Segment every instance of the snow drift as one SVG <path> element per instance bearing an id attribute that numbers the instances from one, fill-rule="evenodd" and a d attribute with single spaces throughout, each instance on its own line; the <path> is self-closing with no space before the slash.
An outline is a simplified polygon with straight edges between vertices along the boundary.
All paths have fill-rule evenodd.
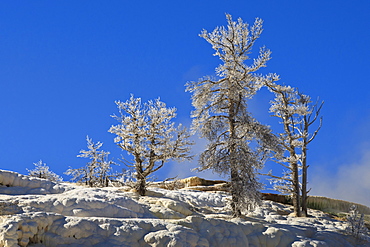
<path id="1" fill-rule="evenodd" d="M 137 246 L 215 246 L 254 246 L 282 247 L 289 246 L 354 246 L 355 242 L 351 237 L 344 234 L 345 223 L 331 218 L 319 211 L 310 210 L 311 218 L 296 218 L 291 216 L 292 211 L 290 206 L 269 201 L 264 201 L 263 206 L 239 219 L 232 218 L 226 206 L 230 196 L 225 192 L 206 192 L 187 190 L 173 191 L 151 187 L 147 196 L 140 197 L 126 188 L 91 188 L 63 183 L 55 183 L 41 179 L 33 178 L 8 171 L 0 171 L 0 233 L 0 246 Z M 370 246 L 363 242 L 363 246 Z"/>

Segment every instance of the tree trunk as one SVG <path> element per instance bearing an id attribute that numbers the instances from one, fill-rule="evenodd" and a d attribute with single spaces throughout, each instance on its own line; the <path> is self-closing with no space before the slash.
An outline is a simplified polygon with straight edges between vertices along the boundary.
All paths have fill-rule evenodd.
<path id="1" fill-rule="evenodd" d="M 307 177 L 307 172 L 308 168 L 307 163 L 307 147 L 308 143 L 307 138 L 306 136 L 304 139 L 302 150 L 302 214 L 304 217 L 308 217 L 307 202 L 308 197 L 307 182 L 308 184 Z M 308 132 L 308 128 L 307 130 L 308 126 L 305 126 L 305 130 L 307 134 Z"/>
<path id="2" fill-rule="evenodd" d="M 299 164 L 295 163 L 293 165 L 292 163 L 293 179 L 293 201 L 294 213 L 296 217 L 301 217 L 300 198 L 300 191 L 299 178 L 298 169 L 298 165 Z"/>
<path id="3" fill-rule="evenodd" d="M 235 158 L 236 156 L 236 152 L 234 140 L 236 139 L 235 126 L 235 103 L 231 100 L 229 108 L 229 123 L 230 139 L 231 145 L 229 148 L 230 169 L 231 175 L 231 190 L 232 200 L 231 205 L 234 217 L 240 217 L 241 213 L 238 195 L 240 193 L 238 193 L 241 188 L 238 187 L 239 179 L 238 172 Z"/>
<path id="4" fill-rule="evenodd" d="M 301 217 L 300 196 L 300 192 L 299 173 L 297 161 L 289 161 L 290 168 L 292 173 L 292 198 L 293 202 L 294 214 L 297 217 Z M 287 116 L 283 119 L 284 121 L 284 127 L 285 133 L 289 134 L 288 135 L 289 149 L 288 147 L 290 158 L 294 160 L 297 156 L 295 148 L 295 145 L 293 145 L 294 138 L 292 132 L 293 134 L 293 131 L 290 126 L 290 120 Z"/>
<path id="5" fill-rule="evenodd" d="M 109 181 L 108 176 L 105 176 L 104 179 L 104 186 L 107 187 L 109 186 Z"/>
<path id="6" fill-rule="evenodd" d="M 233 213 L 233 217 L 240 217 L 241 215 L 241 211 L 239 207 L 239 200 L 237 191 L 241 189 L 239 188 L 238 187 L 238 183 L 239 181 L 238 174 L 237 170 L 233 167 L 231 169 L 231 191 L 232 199 L 231 206 Z"/>
<path id="7" fill-rule="evenodd" d="M 142 179 L 138 179 L 136 186 L 137 192 L 138 192 L 140 196 L 145 196 L 146 192 L 146 179 L 144 178 L 140 178 Z"/>
<path id="8" fill-rule="evenodd" d="M 135 189 L 136 189 L 140 196 L 144 196 L 146 192 L 146 176 L 145 171 L 144 171 L 142 162 L 139 155 L 135 155 L 135 162 L 136 178 L 137 182 L 136 180 Z"/>
<path id="9" fill-rule="evenodd" d="M 307 167 L 305 164 L 302 168 L 302 216 L 304 217 L 308 217 L 307 202 L 308 195 L 306 194 L 308 193 L 307 188 Z"/>

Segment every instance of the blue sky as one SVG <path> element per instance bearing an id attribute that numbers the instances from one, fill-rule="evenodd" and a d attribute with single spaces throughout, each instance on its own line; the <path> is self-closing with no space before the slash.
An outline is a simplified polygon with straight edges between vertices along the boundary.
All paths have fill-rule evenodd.
<path id="1" fill-rule="evenodd" d="M 86 148 L 86 135 L 104 143 L 103 149 L 111 152 L 112 158 L 119 158 L 122 152 L 113 142 L 114 136 L 106 131 L 117 122 L 109 116 L 117 112 L 114 100 L 127 100 L 131 93 L 145 101 L 159 97 L 170 106 L 175 106 L 178 110 L 177 122 L 190 126 L 191 95 L 185 92 L 185 83 L 213 73 L 220 61 L 214 55 L 210 45 L 198 35 L 203 28 L 211 31 L 217 26 L 226 25 L 225 13 L 230 13 L 234 19 L 239 17 L 251 24 L 257 16 L 264 20 L 264 32 L 255 47 L 251 58 L 256 56 L 260 46 L 264 45 L 272 51 L 272 59 L 262 73 L 275 72 L 281 76 L 281 82 L 298 88 L 315 99 L 319 96 L 325 103 L 322 113 L 324 120 L 323 127 L 309 149 L 310 179 L 313 194 L 354 201 L 370 205 L 370 89 L 368 72 L 370 68 L 370 30 L 369 1 L 295 1 L 291 0 L 239 1 L 206 0 L 202 1 L 44 1 L 7 1 L 0 1 L 0 168 L 27 174 L 26 168 L 31 169 L 34 163 L 41 159 L 56 173 L 62 175 L 69 166 L 76 168 L 83 166 L 87 160 L 76 157 L 80 150 Z M 250 104 L 250 109 L 261 122 L 273 125 L 277 120 L 268 116 L 268 103 L 272 96 L 263 89 Z M 159 179 L 178 174 L 182 177 L 191 175 L 190 169 L 196 167 L 196 161 L 185 163 L 171 163 L 156 175 Z M 217 178 L 214 174 L 209 172 L 197 175 L 209 178 Z M 201 150 L 205 141 L 199 140 L 195 150 Z M 270 163 L 266 169 L 275 168 Z"/>

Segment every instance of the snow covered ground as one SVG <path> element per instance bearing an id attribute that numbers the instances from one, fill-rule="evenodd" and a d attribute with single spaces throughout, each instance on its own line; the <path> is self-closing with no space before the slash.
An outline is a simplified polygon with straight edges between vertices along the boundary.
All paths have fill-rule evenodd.
<path id="1" fill-rule="evenodd" d="M 290 206 L 265 200 L 262 207 L 240 219 L 231 218 L 226 206 L 229 199 L 227 192 L 203 192 L 182 189 L 175 191 L 151 187 L 147 196 L 140 197 L 124 188 L 113 187 L 105 188 L 90 188 L 64 183 L 55 183 L 42 179 L 32 178 L 13 172 L 0 170 L 0 246 L 125 246 L 129 247 L 140 246 L 177 246 L 181 247 L 194 246 L 207 247 L 251 246 L 277 247 L 294 246 L 298 247 L 311 246 L 356 246 L 354 239 L 344 234 L 345 223 L 331 218 L 320 211 L 310 210 L 311 218 L 296 218 L 290 215 L 292 211 Z M 368 241 L 357 246 L 370 246 Z"/>

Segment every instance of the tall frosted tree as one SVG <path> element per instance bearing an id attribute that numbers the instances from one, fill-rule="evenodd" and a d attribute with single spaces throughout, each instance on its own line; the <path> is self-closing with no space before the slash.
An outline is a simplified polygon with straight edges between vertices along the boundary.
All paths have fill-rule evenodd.
<path id="1" fill-rule="evenodd" d="M 116 101 L 120 114 L 119 116 L 112 116 L 121 124 L 110 127 L 109 132 L 118 135 L 114 140 L 122 150 L 128 152 L 133 158 L 130 165 L 135 168 L 136 185 L 135 187 L 140 195 L 145 195 L 147 188 L 147 177 L 158 170 L 163 167 L 165 163 L 172 159 L 180 161 L 191 159 L 190 148 L 193 143 L 189 139 L 190 135 L 186 129 L 181 124 L 177 126 L 172 121 L 176 116 L 176 108 L 167 108 L 165 104 L 158 99 L 142 104 L 140 98 L 135 98 L 132 94 L 130 99 L 125 102 Z"/>
<path id="2" fill-rule="evenodd" d="M 274 116 L 279 118 L 283 127 L 283 131 L 279 135 L 279 141 L 285 152 L 277 155 L 275 161 L 287 169 L 282 177 L 270 175 L 274 181 L 274 188 L 279 191 L 292 196 L 295 216 L 301 216 L 301 200 L 300 195 L 301 189 L 299 175 L 299 162 L 301 155 L 300 148 L 302 145 L 302 135 L 298 130 L 299 124 L 301 124 L 302 116 L 308 114 L 308 109 L 304 103 L 308 98 L 304 95 L 299 96 L 298 92 L 293 88 L 289 86 L 282 86 L 271 82 L 266 84 L 271 92 L 275 93 L 275 97 L 271 104 L 270 111 Z"/>
<path id="3" fill-rule="evenodd" d="M 192 113 L 193 121 L 193 129 L 200 132 L 201 136 L 208 140 L 208 145 L 199 158 L 200 170 L 211 169 L 220 174 L 230 176 L 232 200 L 231 206 L 235 217 L 239 217 L 243 209 L 250 210 L 261 203 L 260 194 L 261 185 L 257 177 L 257 171 L 262 168 L 267 154 L 273 149 L 277 148 L 276 138 L 271 132 L 270 128 L 258 122 L 247 110 L 247 101 L 252 98 L 263 85 L 265 80 L 277 80 L 277 76 L 273 74 L 263 76 L 257 73 L 260 68 L 265 67 L 271 53 L 267 48 L 261 48 L 258 57 L 249 65 L 244 63 L 248 59 L 255 41 L 259 38 L 262 32 L 262 20 L 257 18 L 251 27 L 239 18 L 236 22 L 227 14 L 228 27 L 218 27 L 212 32 L 202 31 L 200 36 L 210 43 L 215 51 L 214 55 L 219 57 L 222 62 L 216 69 L 216 78 L 206 77 L 196 82 L 188 82 L 186 90 L 192 93 L 192 103 L 195 109 Z"/>
<path id="4" fill-rule="evenodd" d="M 302 135 L 302 154 L 300 159 L 302 170 L 302 215 L 306 217 L 308 216 L 307 204 L 308 194 L 310 190 L 307 188 L 308 180 L 308 170 L 309 166 L 307 157 L 308 149 L 308 145 L 314 140 L 322 126 L 323 117 L 320 117 L 319 123 L 315 131 L 310 133 L 310 129 L 320 116 L 320 112 L 325 101 L 317 102 L 313 104 L 308 96 L 307 101 L 303 102 L 308 109 L 308 114 L 302 116 L 302 122 L 299 127 L 299 130 Z"/>
<path id="5" fill-rule="evenodd" d="M 271 104 L 270 111 L 274 116 L 279 118 L 284 130 L 278 134 L 279 142 L 285 152 L 279 153 L 275 156 L 275 161 L 287 169 L 283 176 L 275 176 L 270 173 L 268 175 L 272 177 L 275 183 L 275 189 L 286 194 L 292 195 L 295 216 L 307 216 L 307 195 L 309 191 L 307 189 L 307 171 L 309 166 L 307 163 L 307 156 L 308 144 L 311 143 L 316 136 L 322 125 L 322 118 L 320 118 L 320 124 L 314 133 L 309 133 L 309 128 L 318 118 L 323 102 L 319 105 L 317 104 L 312 104 L 310 97 L 301 93 L 296 89 L 289 86 L 285 86 L 279 85 L 269 80 L 266 84 L 270 91 L 274 93 L 275 97 Z"/>

